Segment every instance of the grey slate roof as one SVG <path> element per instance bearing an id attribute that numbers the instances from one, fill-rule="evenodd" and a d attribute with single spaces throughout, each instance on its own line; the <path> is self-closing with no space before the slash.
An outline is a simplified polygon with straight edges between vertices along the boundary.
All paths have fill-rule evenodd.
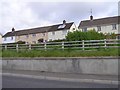
<path id="1" fill-rule="evenodd" d="M 78 27 L 79 28 L 90 27 L 95 26 L 99 26 L 112 24 L 116 24 L 120 23 L 120 16 L 117 16 L 113 17 L 102 18 L 98 19 L 88 20 L 81 21 Z"/>
<path id="2" fill-rule="evenodd" d="M 17 36 L 26 35 L 30 34 L 43 33 L 53 31 L 63 30 L 70 29 L 74 22 L 69 22 L 71 23 L 66 23 L 66 26 L 63 28 L 57 28 L 61 25 L 63 24 L 52 25 L 50 26 L 41 27 L 28 29 L 15 31 L 14 32 L 10 31 L 12 32 L 7 32 L 3 37 Z"/>

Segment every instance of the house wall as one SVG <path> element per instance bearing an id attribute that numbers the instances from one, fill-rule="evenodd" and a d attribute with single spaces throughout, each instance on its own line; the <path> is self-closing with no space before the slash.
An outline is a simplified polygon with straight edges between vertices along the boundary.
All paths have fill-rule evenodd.
<path id="1" fill-rule="evenodd" d="M 65 39 L 65 37 L 69 31 L 72 32 L 77 30 L 77 26 L 76 28 L 75 24 L 73 24 L 70 29 L 66 30 L 61 30 L 57 31 L 48 32 L 48 41 L 52 40 Z M 52 33 L 54 32 L 55 34 Z"/>
<path id="2" fill-rule="evenodd" d="M 27 35 L 17 36 L 16 37 L 16 41 L 15 39 L 16 42 L 21 41 L 25 41 L 27 43 L 33 44 L 38 43 L 39 38 L 40 39 L 43 39 L 44 41 L 48 39 L 48 33 L 36 33 L 38 34 L 34 34 L 37 36 L 33 36 L 33 34 L 29 34 L 27 38 Z"/>
<path id="3" fill-rule="evenodd" d="M 101 32 L 105 34 L 106 33 L 113 33 L 118 34 L 118 23 L 117 25 L 117 29 L 116 30 L 112 30 L 112 25 L 107 25 L 101 26 L 101 31 L 98 31 L 97 26 L 87 27 L 87 31 L 95 29 L 96 31 Z M 78 29 L 81 31 L 82 31 L 82 28 Z"/>
<path id="4" fill-rule="evenodd" d="M 73 23 L 73 24 L 70 29 L 69 31 L 72 32 L 78 30 L 77 26 Z"/>
<path id="5" fill-rule="evenodd" d="M 2 35 L 0 33 L 0 44 L 2 44 Z"/>
<path id="6" fill-rule="evenodd" d="M 2 38 L 2 43 L 15 43 L 15 36 L 10 36 L 12 37 L 6 37 Z"/>
<path id="7" fill-rule="evenodd" d="M 48 32 L 48 41 L 52 40 L 65 39 L 65 37 L 67 34 L 69 30 L 62 30 L 58 31 Z M 54 33 L 54 34 L 53 35 L 53 33 Z"/>

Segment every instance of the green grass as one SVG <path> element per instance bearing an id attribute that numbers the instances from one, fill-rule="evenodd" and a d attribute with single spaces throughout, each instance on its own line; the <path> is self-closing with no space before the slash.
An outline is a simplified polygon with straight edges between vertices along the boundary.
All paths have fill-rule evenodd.
<path id="1" fill-rule="evenodd" d="M 2 53 L 2 57 L 84 57 L 99 56 L 119 56 L 118 49 L 100 49 L 96 50 L 95 51 L 93 50 L 89 51 L 75 50 L 63 50 L 65 51 L 61 50 L 50 50 L 46 51 L 42 50 L 29 50 L 31 51 L 25 50 L 24 51 L 22 50 L 17 52 L 16 50 L 3 50 Z"/>

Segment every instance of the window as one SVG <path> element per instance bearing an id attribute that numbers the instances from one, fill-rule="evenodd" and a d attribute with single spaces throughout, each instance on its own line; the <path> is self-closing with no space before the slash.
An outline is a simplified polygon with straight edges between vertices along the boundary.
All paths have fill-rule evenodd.
<path id="1" fill-rule="evenodd" d="M 52 35 L 55 35 L 55 32 L 53 30 Z"/>
<path id="2" fill-rule="evenodd" d="M 33 37 L 37 36 L 35 35 L 37 34 L 32 34 Z"/>
<path id="3" fill-rule="evenodd" d="M 116 38 L 119 39 L 120 39 L 120 38 L 119 34 Z"/>
<path id="4" fill-rule="evenodd" d="M 45 33 L 41 33 L 43 34 L 44 37 L 45 35 Z"/>
<path id="5" fill-rule="evenodd" d="M 101 26 L 97 26 L 97 31 L 101 31 Z"/>
<path id="6" fill-rule="evenodd" d="M 58 29 L 65 28 L 66 25 L 64 24 L 61 25 L 60 26 L 59 24 Z"/>
<path id="7" fill-rule="evenodd" d="M 29 35 L 26 35 L 26 38 L 29 38 Z"/>
<path id="8" fill-rule="evenodd" d="M 82 30 L 83 32 L 87 32 L 87 28 L 83 28 Z"/>
<path id="9" fill-rule="evenodd" d="M 113 24 L 112 26 L 112 30 L 116 30 L 117 29 L 116 24 Z"/>
<path id="10" fill-rule="evenodd" d="M 63 30 L 62 32 L 64 36 L 65 35 L 67 34 L 67 30 Z"/>
<path id="11" fill-rule="evenodd" d="M 75 28 L 72 29 L 75 30 Z"/>
<path id="12" fill-rule="evenodd" d="M 5 41 L 8 39 L 4 38 L 4 42 Z"/>
<path id="13" fill-rule="evenodd" d="M 13 40 L 13 37 L 11 37 L 11 40 Z"/>

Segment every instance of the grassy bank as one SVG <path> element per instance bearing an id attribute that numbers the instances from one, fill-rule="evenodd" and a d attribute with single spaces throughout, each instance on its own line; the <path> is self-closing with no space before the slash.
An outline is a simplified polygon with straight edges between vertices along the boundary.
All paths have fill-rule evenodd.
<path id="1" fill-rule="evenodd" d="M 36 50 L 26 51 L 28 50 L 24 51 L 18 51 L 18 52 L 14 50 L 6 50 L 2 51 L 2 57 L 84 57 L 99 56 L 118 56 L 119 52 L 118 54 L 118 49 L 103 49 L 99 50 L 93 51 L 88 51 L 74 50 L 63 50 L 65 51 L 61 50 L 51 50 L 47 51 L 41 50 Z"/>

